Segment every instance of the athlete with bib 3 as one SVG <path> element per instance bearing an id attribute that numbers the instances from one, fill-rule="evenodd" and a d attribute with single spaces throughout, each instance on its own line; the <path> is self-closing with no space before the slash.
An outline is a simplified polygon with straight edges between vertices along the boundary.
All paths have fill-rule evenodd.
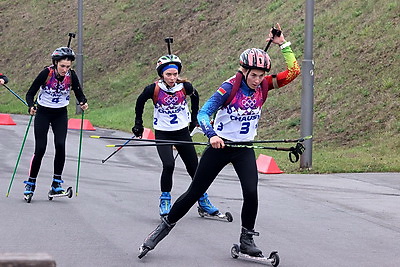
<path id="1" fill-rule="evenodd" d="M 206 148 L 200 160 L 198 168 L 191 184 L 185 193 L 174 203 L 169 214 L 163 218 L 161 223 L 145 240 L 140 249 L 139 258 L 143 257 L 146 253 L 154 248 L 170 231 L 174 226 L 190 209 L 198 198 L 206 191 L 223 168 L 228 164 L 232 164 L 238 176 L 242 188 L 243 200 L 241 216 L 240 252 L 253 257 L 264 258 L 261 250 L 254 244 L 253 235 L 259 235 L 254 229 L 258 208 L 258 177 L 255 154 L 253 148 L 224 146 L 226 141 L 249 141 L 249 145 L 256 135 L 261 111 L 269 90 L 279 88 L 293 81 L 300 73 L 300 69 L 290 46 L 290 42 L 286 42 L 283 34 L 274 35 L 271 30 L 267 40 L 279 45 L 287 66 L 286 70 L 275 75 L 265 75 L 271 68 L 270 58 L 264 50 L 255 48 L 245 50 L 240 56 L 240 67 L 238 73 L 224 82 L 199 111 L 198 121 L 205 134 L 209 139 L 210 146 Z M 210 117 L 216 112 L 214 124 L 210 124 Z M 277 28 L 281 30 L 278 23 Z"/>

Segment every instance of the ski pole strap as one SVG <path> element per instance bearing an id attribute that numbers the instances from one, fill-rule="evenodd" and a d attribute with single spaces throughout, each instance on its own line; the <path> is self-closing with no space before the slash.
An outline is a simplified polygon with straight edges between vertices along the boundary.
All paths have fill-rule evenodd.
<path id="1" fill-rule="evenodd" d="M 295 147 L 291 147 L 290 150 L 289 155 L 289 159 L 292 163 L 296 163 L 299 159 L 301 154 L 305 151 L 305 147 L 300 143 L 297 143 Z"/>

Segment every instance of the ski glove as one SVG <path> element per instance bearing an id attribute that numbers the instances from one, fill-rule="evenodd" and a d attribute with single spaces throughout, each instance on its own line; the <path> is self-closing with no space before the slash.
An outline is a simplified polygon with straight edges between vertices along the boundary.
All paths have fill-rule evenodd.
<path id="1" fill-rule="evenodd" d="M 132 127 L 132 131 L 135 136 L 141 138 L 144 131 L 144 129 L 143 125 L 139 124 L 134 124 L 136 125 Z"/>

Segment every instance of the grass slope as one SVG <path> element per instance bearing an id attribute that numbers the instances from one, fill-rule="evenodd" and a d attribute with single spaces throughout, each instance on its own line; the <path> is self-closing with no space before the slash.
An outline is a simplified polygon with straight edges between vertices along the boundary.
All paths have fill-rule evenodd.
<path id="1" fill-rule="evenodd" d="M 282 25 L 286 38 L 291 41 L 300 65 L 303 60 L 305 0 L 280 1 L 251 1 L 252 4 L 243 4 L 239 1 L 196 1 L 174 0 L 163 3 L 159 1 L 110 1 L 101 0 L 97 1 L 84 1 L 84 89 L 91 107 L 86 116 L 94 125 L 130 131 L 134 116 L 134 104 L 137 96 L 145 86 L 157 78 L 154 70 L 157 57 L 166 53 L 165 36 L 174 36 L 172 51 L 180 56 L 184 65 L 183 76 L 191 80 L 200 93 L 202 103 L 216 90 L 222 81 L 234 74 L 238 64 L 238 56 L 246 47 L 265 47 L 265 38 L 270 27 L 278 22 Z M 400 156 L 394 151 L 399 151 L 400 113 L 399 97 L 400 53 L 399 29 L 400 7 L 397 1 L 382 0 L 344 1 L 322 0 L 315 2 L 314 52 L 315 78 L 313 172 L 337 172 L 400 171 Z M 0 71 L 6 73 L 11 80 L 9 86 L 23 97 L 39 70 L 50 63 L 50 54 L 56 47 L 66 45 L 69 32 L 77 32 L 77 3 L 45 0 L 20 1 L 2 0 L 0 4 L 0 36 L 1 42 Z M 283 89 L 271 91 L 260 126 L 258 139 L 298 138 L 300 126 L 301 76 L 295 81 Z M 0 90 L 0 113 L 25 113 L 27 109 L 6 90 Z M 274 157 L 282 169 L 287 172 L 298 172 L 298 164 L 290 164 L 285 153 L 265 151 L 257 151 Z M 272 72 L 279 72 L 285 67 L 278 48 L 273 46 L 269 51 L 273 64 Z M 151 127 L 151 103 L 146 106 L 147 113 L 146 126 Z M 76 49 L 77 41 L 73 40 L 72 47 Z M 71 117 L 75 109 L 71 104 Z"/>

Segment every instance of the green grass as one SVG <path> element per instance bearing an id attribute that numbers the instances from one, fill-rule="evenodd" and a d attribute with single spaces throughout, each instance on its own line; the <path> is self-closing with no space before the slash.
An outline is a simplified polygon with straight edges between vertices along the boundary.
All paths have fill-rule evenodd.
<path id="1" fill-rule="evenodd" d="M 197 1 L 173 0 L 168 2 L 123 0 L 115 2 L 100 0 L 84 6 L 84 90 L 89 100 L 90 109 L 85 115 L 95 126 L 120 129 L 130 133 L 134 118 L 134 107 L 136 99 L 145 86 L 157 78 L 154 68 L 157 58 L 167 51 L 164 37 L 174 36 L 172 51 L 180 56 L 184 66 L 182 76 L 189 78 L 200 93 L 201 105 L 214 92 L 223 81 L 235 73 L 241 51 L 249 47 L 265 47 L 265 39 L 270 27 L 279 21 L 301 65 L 303 59 L 305 0 L 282 1 L 278 0 L 256 1 L 251 5 L 240 5 L 227 1 Z M 397 1 L 381 0 L 349 1 L 315 0 L 314 47 L 315 76 L 313 168 L 311 172 L 321 173 L 332 172 L 365 172 L 400 171 L 400 161 L 398 137 L 400 133 L 400 106 L 398 102 L 400 91 L 398 80 L 400 73 L 399 35 L 400 7 Z M 77 2 L 59 6 L 58 1 L 17 1 L 5 0 L 0 3 L 2 14 L 0 71 L 6 73 L 11 80 L 9 87 L 23 97 L 33 80 L 42 68 L 50 63 L 49 55 L 56 47 L 66 45 L 69 32 L 77 32 Z M 258 139 L 298 138 L 300 134 L 301 116 L 300 108 L 302 83 L 300 77 L 286 87 L 270 92 L 260 126 Z M 26 107 L 3 87 L 0 91 L 0 113 L 26 113 Z M 256 152 L 272 155 L 284 172 L 302 172 L 297 164 L 289 163 L 286 152 L 258 151 Z M 269 51 L 272 61 L 272 73 L 285 68 L 279 49 L 273 46 Z M 145 126 L 151 128 L 152 108 L 150 102 L 146 107 Z M 74 116 L 74 105 L 70 109 L 70 117 Z M 75 50 L 77 42 L 73 40 L 72 46 Z"/>

